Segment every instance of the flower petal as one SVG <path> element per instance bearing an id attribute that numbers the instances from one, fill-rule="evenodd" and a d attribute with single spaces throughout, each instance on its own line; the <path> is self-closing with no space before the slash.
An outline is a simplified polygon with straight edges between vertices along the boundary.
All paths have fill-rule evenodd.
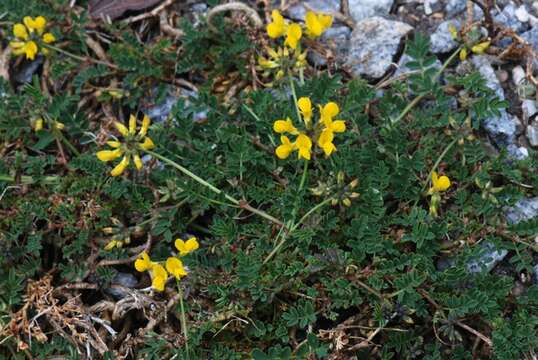
<path id="1" fill-rule="evenodd" d="M 293 23 L 293 24 L 289 25 L 287 31 L 287 36 L 285 42 L 286 45 L 293 49 L 296 49 L 300 39 L 302 36 L 302 31 L 301 27 L 297 24 Z"/>
<path id="2" fill-rule="evenodd" d="M 346 129 L 346 125 L 344 121 L 342 120 L 337 120 L 332 122 L 330 127 L 331 131 L 338 133 L 344 132 Z"/>
<path id="3" fill-rule="evenodd" d="M 146 136 L 148 129 L 150 125 L 150 118 L 146 115 L 145 114 L 142 121 L 142 125 L 140 129 L 139 134 L 141 136 Z"/>
<path id="4" fill-rule="evenodd" d="M 33 41 L 29 41 L 24 44 L 24 49 L 26 56 L 26 58 L 30 60 L 34 60 L 35 58 L 36 53 L 37 55 L 38 49 L 37 44 Z"/>
<path id="5" fill-rule="evenodd" d="M 97 158 L 101 161 L 106 162 L 114 160 L 118 158 L 122 155 L 123 151 L 121 149 L 118 149 L 114 150 L 106 150 L 98 151 L 96 154 Z"/>
<path id="6" fill-rule="evenodd" d="M 148 137 L 145 137 L 143 143 L 139 144 L 140 148 L 144 150 L 150 150 L 154 148 L 155 146 L 155 145 L 152 140 Z"/>
<path id="7" fill-rule="evenodd" d="M 43 42 L 47 44 L 49 44 L 55 42 L 56 40 L 55 36 L 51 33 L 45 33 L 42 38 Z"/>
<path id="8" fill-rule="evenodd" d="M 13 26 L 13 35 L 18 38 L 23 40 L 27 40 L 29 36 L 27 30 L 27 29 L 23 24 L 19 23 L 18 23 Z"/>
<path id="9" fill-rule="evenodd" d="M 139 155 L 138 154 L 134 154 L 133 156 L 133 160 L 136 168 L 137 170 L 141 170 L 143 167 L 143 163 Z"/>
<path id="10" fill-rule="evenodd" d="M 129 134 L 134 134 L 136 131 L 136 118 L 132 113 L 129 118 Z"/>
<path id="11" fill-rule="evenodd" d="M 122 174 L 129 164 L 129 156 L 127 155 L 125 156 L 124 156 L 120 163 L 115 167 L 112 170 L 110 174 L 114 177 L 118 176 Z"/>
<path id="12" fill-rule="evenodd" d="M 126 136 L 129 134 L 129 131 L 126 126 L 121 123 L 115 120 L 114 125 L 118 131 L 119 131 L 121 135 Z"/>

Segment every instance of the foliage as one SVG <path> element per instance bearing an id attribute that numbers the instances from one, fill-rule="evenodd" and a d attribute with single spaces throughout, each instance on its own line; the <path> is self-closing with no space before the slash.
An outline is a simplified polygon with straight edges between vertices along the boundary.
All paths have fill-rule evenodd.
<path id="1" fill-rule="evenodd" d="M 126 349 L 143 358 L 306 359 L 353 356 L 386 359 L 468 359 L 472 358 L 519 359 L 536 349 L 538 287 L 528 280 L 521 295 L 512 295 L 522 276 L 532 279 L 537 219 L 507 226 L 504 211 L 522 197 L 537 196 L 536 157 L 520 162 L 490 156 L 481 140 L 468 140 L 469 131 L 479 137 L 479 123 L 508 105 L 497 99 L 476 71 L 459 76 L 447 68 L 440 79 L 425 36 L 417 36 L 405 48 L 417 73 L 378 92 L 366 81 L 309 69 L 304 79 L 291 78 L 298 97 L 309 96 L 314 104 L 338 103 L 348 131 L 335 138 L 338 150 L 327 158 L 319 151 L 306 165 L 294 155 L 282 161 L 273 154 L 278 145 L 272 122 L 289 117 L 298 122 L 288 78 L 270 88 L 246 85 L 237 94 L 230 91 L 235 82 L 256 84 L 251 66 L 262 43 L 242 26 L 231 26 L 222 15 L 216 18 L 217 33 L 209 31 L 204 21 L 198 27 L 184 20 L 181 24 L 185 36 L 179 40 L 157 36 L 158 29 L 145 29 L 140 37 L 135 26 L 101 25 L 111 39 L 105 50 L 110 64 L 80 60 L 59 52 L 50 56 L 49 86 L 39 80 L 46 74 L 42 69 L 27 85 L 16 87 L 0 78 L 0 245 L 0 333 L 8 335 L 9 321 L 27 304 L 24 296 L 29 282 L 51 273 L 56 288 L 66 284 L 91 284 L 87 290 L 65 289 L 61 304 L 77 293 L 88 308 L 103 300 L 114 300 L 109 289 L 118 273 L 136 275 L 138 290 L 151 286 L 148 276 L 134 271 L 133 262 L 121 262 L 140 252 L 150 236 L 152 260 L 163 261 L 173 252 L 173 240 L 187 233 L 197 236 L 201 247 L 184 262 L 191 274 L 184 282 L 188 340 L 181 335 L 179 304 L 169 308 L 166 320 L 146 332 L 147 321 L 158 317 L 148 309 L 135 308 L 125 317 L 109 323 L 117 332 L 125 325 L 136 342 L 115 341 L 103 329 L 110 352 L 94 356 L 113 358 Z M 189 170 L 222 191 L 217 193 L 158 157 L 148 161 L 142 171 L 127 170 L 122 177 L 107 177 L 110 169 L 95 157 L 112 131 L 109 114 L 126 123 L 128 114 L 146 111 L 168 97 L 180 76 L 198 84 L 197 97 L 177 98 L 169 116 L 161 122 L 152 118 L 151 136 L 157 146 L 155 152 Z M 73 20 L 75 31 L 64 35 L 69 40 L 64 50 L 83 58 L 95 56 L 84 44 L 86 16 L 74 16 L 64 0 L 51 8 L 36 0 L 26 2 L 4 1 L 0 9 L 12 23 L 29 13 L 54 19 L 57 33 Z M 78 347 L 43 318 L 40 325 L 51 335 L 46 342 L 33 341 L 27 351 L 38 359 L 54 355 L 83 356 Z M 501 265 L 513 264 L 516 270 L 469 272 L 468 262 L 483 255 L 482 243 L 492 243 L 510 253 Z M 449 177 L 453 185 L 440 195 L 437 218 L 431 214 L 428 193 L 432 170 Z M 23 333 L 15 333 L 0 342 L 0 356 L 18 359 Z M 64 122 L 65 130 L 32 131 L 32 123 L 37 117 Z M 161 313 L 175 293 L 173 285 L 162 294 L 144 292 Z M 330 200 L 355 179 L 359 179 L 349 206 Z M 108 252 L 103 249 L 110 239 L 104 229 L 112 227 L 129 242 Z M 297 225 L 291 230 L 248 210 L 245 204 L 287 224 Z M 490 182 L 500 190 L 487 196 L 478 184 Z M 468 326 L 492 340 L 492 347 L 477 339 Z M 333 193 L 316 194 L 312 189 L 329 184 Z M 407 105 L 418 95 L 425 98 L 404 114 Z M 447 89 L 459 91 L 457 107 Z M 466 118 L 472 117 L 472 129 L 466 129 Z M 192 121 L 199 113 L 204 113 L 202 121 Z M 98 315 L 109 320 L 110 312 Z"/>

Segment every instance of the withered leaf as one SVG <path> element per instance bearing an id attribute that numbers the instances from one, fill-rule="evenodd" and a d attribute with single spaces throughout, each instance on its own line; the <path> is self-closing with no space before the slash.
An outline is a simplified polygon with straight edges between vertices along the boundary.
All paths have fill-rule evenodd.
<path id="1" fill-rule="evenodd" d="M 161 2 L 161 0 L 89 0 L 89 10 L 90 16 L 94 18 L 107 17 L 113 20 L 123 15 L 126 11 L 131 10 L 140 10 L 148 8 Z"/>

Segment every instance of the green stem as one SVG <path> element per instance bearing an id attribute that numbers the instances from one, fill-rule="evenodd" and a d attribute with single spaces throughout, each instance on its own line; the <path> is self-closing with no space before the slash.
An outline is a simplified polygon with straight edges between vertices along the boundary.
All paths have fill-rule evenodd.
<path id="1" fill-rule="evenodd" d="M 255 208 L 250 205 L 244 201 L 240 201 L 229 195 L 224 192 L 208 182 L 196 175 L 184 167 L 180 165 L 174 161 L 160 154 L 150 150 L 143 150 L 148 154 L 158 159 L 175 168 L 184 174 L 190 177 L 197 182 L 204 186 L 208 188 L 212 191 L 217 194 L 222 195 L 229 201 L 240 208 L 260 216 L 282 227 L 284 225 L 281 221 L 267 213 L 261 210 Z"/>
<path id="2" fill-rule="evenodd" d="M 113 69 L 118 69 L 120 68 L 116 65 L 105 61 L 98 60 L 88 57 L 83 57 L 79 56 L 67 51 L 55 46 L 48 44 L 42 44 L 43 47 L 56 51 L 65 55 L 72 58 L 82 62 L 89 61 L 98 64 L 104 65 Z"/>
<path id="3" fill-rule="evenodd" d="M 444 157 L 453 146 L 458 142 L 459 138 L 456 138 L 452 141 L 451 141 L 439 156 L 430 170 L 421 190 L 420 193 L 421 195 L 426 189 L 427 185 L 431 178 L 431 176 L 433 172 L 439 165 Z M 416 199 L 413 205 L 413 207 L 415 207 L 420 199 Z"/>
<path id="4" fill-rule="evenodd" d="M 182 166 L 170 159 L 151 150 L 143 150 L 148 154 L 164 162 L 178 170 L 209 189 L 217 194 L 222 195 L 228 200 L 234 204 L 239 206 L 240 202 L 232 197 L 227 194 L 223 193 L 223 191 L 201 178 Z"/>
<path id="5" fill-rule="evenodd" d="M 315 206 L 306 213 L 298 222 L 294 224 L 291 222 L 287 224 L 290 230 L 289 232 L 284 233 L 282 239 L 274 248 L 271 252 L 264 260 L 262 264 L 266 264 L 279 250 L 283 246 L 287 239 L 299 226 L 301 224 L 312 214 L 320 209 L 331 201 L 331 197 L 323 201 Z"/>
<path id="6" fill-rule="evenodd" d="M 23 176 L 20 176 L 18 180 L 19 180 L 21 184 L 25 184 L 27 185 L 36 183 L 39 179 L 42 184 L 53 184 L 58 182 L 60 178 L 59 176 L 46 176 L 42 178 L 35 178 L 31 176 L 27 176 L 21 175 Z M 14 176 L 0 174 L 0 181 L 9 182 L 16 182 L 17 178 Z"/>
<path id="7" fill-rule="evenodd" d="M 63 134 L 61 131 L 55 131 L 55 133 L 54 135 L 58 138 L 68 147 L 71 152 L 77 156 L 80 156 L 80 152 L 75 148 Z"/>
<path id="8" fill-rule="evenodd" d="M 403 119 L 411 109 L 419 103 L 425 96 L 429 94 L 429 91 L 414 98 L 404 109 L 400 114 L 392 123 L 396 123 Z M 445 62 L 434 76 L 433 79 L 434 81 L 438 79 L 443 72 L 454 59 L 458 54 L 462 47 L 459 47 Z"/>
<path id="9" fill-rule="evenodd" d="M 321 208 L 333 200 L 331 198 L 327 198 L 322 202 L 318 204 L 308 211 L 304 216 L 300 218 L 298 222 L 293 225 L 290 230 L 290 232 L 296 230 L 298 226 L 304 222 L 308 217 Z"/>
<path id="10" fill-rule="evenodd" d="M 291 75 L 290 74 L 289 78 L 292 95 L 294 102 L 294 106 L 296 110 L 297 116 L 298 121 L 301 122 L 301 115 L 300 110 L 297 103 L 298 101 L 295 88 L 293 79 Z"/>
<path id="11" fill-rule="evenodd" d="M 187 360 L 189 359 L 189 355 L 190 351 L 189 350 L 188 331 L 185 313 L 183 301 L 183 293 L 181 289 L 180 282 L 181 281 L 177 280 L 176 281 L 178 292 L 180 305 L 181 317 L 181 322 L 182 330 L 185 340 L 185 344 L 187 355 Z"/>

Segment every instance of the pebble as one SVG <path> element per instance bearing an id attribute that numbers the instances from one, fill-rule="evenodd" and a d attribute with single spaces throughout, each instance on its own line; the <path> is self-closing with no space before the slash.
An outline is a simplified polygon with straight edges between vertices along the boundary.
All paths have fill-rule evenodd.
<path id="1" fill-rule="evenodd" d="M 390 11 L 393 4 L 393 0 L 349 0 L 349 8 L 350 14 L 354 21 L 357 22 L 375 16 L 384 16 L 388 15 Z"/>
<path id="2" fill-rule="evenodd" d="M 377 16 L 357 22 L 355 28 L 351 35 L 350 44 L 350 48 L 346 63 L 350 66 L 352 71 L 355 76 L 364 76 L 374 79 L 381 78 L 390 68 L 393 63 L 393 59 L 400 48 L 402 38 L 414 29 L 411 26 L 403 22 L 387 20 L 380 17 Z"/>
<path id="3" fill-rule="evenodd" d="M 525 72 L 521 65 L 516 65 L 512 70 L 512 79 L 515 86 L 517 86 L 521 84 L 525 79 Z"/>
<path id="4" fill-rule="evenodd" d="M 513 206 L 506 211 L 506 219 L 509 224 L 514 224 L 534 218 L 538 216 L 538 196 L 533 198 L 524 198 L 520 200 Z"/>
<path id="5" fill-rule="evenodd" d="M 529 142 L 533 147 L 538 147 L 538 127 L 533 125 L 528 125 L 526 131 L 526 135 Z"/>
<path id="6" fill-rule="evenodd" d="M 488 272 L 496 265 L 505 258 L 508 253 L 508 251 L 504 249 L 497 249 L 495 245 L 491 243 L 480 243 L 480 253 L 475 259 L 471 260 L 467 263 L 467 268 L 469 272 L 474 273 L 478 273 L 484 270 Z"/>
<path id="7" fill-rule="evenodd" d="M 33 75 L 37 72 L 40 67 L 44 62 L 44 56 L 39 55 L 32 61 L 26 61 L 17 69 L 17 73 L 14 77 L 15 82 L 20 84 L 31 83 Z"/>
<path id="8" fill-rule="evenodd" d="M 522 108 L 523 118 L 525 122 L 528 122 L 530 118 L 538 112 L 538 111 L 535 100 L 527 99 L 523 99 L 522 102 L 521 106 Z"/>
<path id="9" fill-rule="evenodd" d="M 138 282 L 137 278 L 133 275 L 129 273 L 119 272 L 112 278 L 111 285 L 120 285 L 127 288 L 134 288 L 137 286 Z M 120 300 L 126 296 L 126 292 L 121 289 L 111 287 L 105 289 L 105 292 L 116 300 Z"/>
<path id="10" fill-rule="evenodd" d="M 501 12 L 494 16 L 494 21 L 499 23 L 503 25 L 508 28 L 520 33 L 528 28 L 526 24 L 520 21 L 516 13 L 517 8 L 513 3 L 509 3 L 503 8 Z M 523 15 L 520 10 L 520 16 Z"/>

